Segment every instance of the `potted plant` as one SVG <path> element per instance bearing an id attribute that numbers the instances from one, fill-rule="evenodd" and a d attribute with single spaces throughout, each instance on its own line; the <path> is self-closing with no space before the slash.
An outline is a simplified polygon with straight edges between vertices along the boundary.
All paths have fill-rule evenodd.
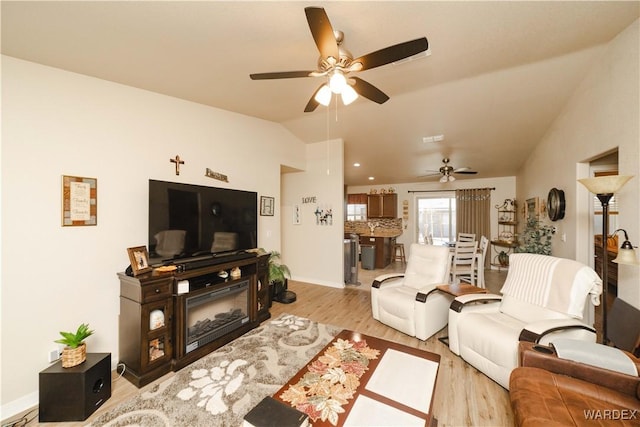
<path id="1" fill-rule="evenodd" d="M 516 250 L 516 252 L 525 253 L 530 253 L 547 255 L 551 255 L 551 241 L 554 227 L 541 224 L 541 222 L 535 219 L 529 219 L 522 235 L 522 243 Z"/>
<path id="2" fill-rule="evenodd" d="M 273 300 L 283 303 L 290 303 L 296 300 L 296 293 L 287 290 L 287 277 L 291 277 L 290 271 L 288 267 L 280 262 L 280 253 L 276 251 L 271 251 L 269 255 L 269 279 L 270 289 L 273 293 Z"/>
<path id="3" fill-rule="evenodd" d="M 278 283 L 283 284 L 287 281 L 286 276 L 291 277 L 290 271 L 288 267 L 280 262 L 280 253 L 276 251 L 271 251 L 269 257 L 269 283 L 273 284 Z"/>
<path id="4" fill-rule="evenodd" d="M 62 352 L 62 366 L 65 368 L 69 368 L 83 363 L 86 359 L 86 344 L 83 342 L 86 338 L 92 335 L 95 331 L 89 329 L 89 325 L 84 323 L 80 325 L 75 333 L 71 332 L 65 332 L 61 331 L 60 334 L 63 338 L 57 340 L 54 342 L 66 345 Z"/>

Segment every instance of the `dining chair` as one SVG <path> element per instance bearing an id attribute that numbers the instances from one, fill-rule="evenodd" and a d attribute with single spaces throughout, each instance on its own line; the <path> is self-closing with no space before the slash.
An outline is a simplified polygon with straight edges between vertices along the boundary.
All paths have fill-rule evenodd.
<path id="1" fill-rule="evenodd" d="M 477 284 L 475 285 L 481 288 L 486 288 L 484 276 L 484 272 L 486 256 L 489 244 L 489 240 L 486 236 L 481 236 L 480 242 L 478 248 L 476 252 L 475 271 L 475 275 Z M 460 280 L 469 283 L 469 277 L 462 276 Z"/>
<path id="2" fill-rule="evenodd" d="M 476 241 L 476 234 L 474 233 L 464 233 L 460 232 L 457 237 L 457 241 L 467 242 L 471 242 Z"/>
<path id="3" fill-rule="evenodd" d="M 451 283 L 456 284 L 460 283 L 461 279 L 464 278 L 464 281 L 470 283 L 471 285 L 475 285 L 475 267 L 477 258 L 476 254 L 478 246 L 478 241 L 467 242 L 463 241 L 457 241 L 454 249 L 453 258 L 451 269 Z"/>

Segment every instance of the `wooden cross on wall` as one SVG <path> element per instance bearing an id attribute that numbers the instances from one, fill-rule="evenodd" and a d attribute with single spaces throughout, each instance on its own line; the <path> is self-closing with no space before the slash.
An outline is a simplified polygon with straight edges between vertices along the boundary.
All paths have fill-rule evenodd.
<path id="1" fill-rule="evenodd" d="M 170 162 L 175 163 L 175 169 L 176 175 L 179 175 L 180 173 L 180 165 L 185 163 L 180 157 L 179 155 L 176 155 L 175 158 L 170 159 Z"/>

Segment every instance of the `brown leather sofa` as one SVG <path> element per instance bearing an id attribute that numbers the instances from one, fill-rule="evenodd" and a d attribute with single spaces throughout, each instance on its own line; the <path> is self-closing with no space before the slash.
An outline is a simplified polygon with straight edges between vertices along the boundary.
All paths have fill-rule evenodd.
<path id="1" fill-rule="evenodd" d="M 519 348 L 520 366 L 513 370 L 510 377 L 510 398 L 516 425 L 524 427 L 553 426 L 640 426 L 640 377 L 625 374 L 557 357 L 553 348 L 520 341 Z M 624 352 L 634 363 L 640 373 L 640 360 L 628 352 Z"/>

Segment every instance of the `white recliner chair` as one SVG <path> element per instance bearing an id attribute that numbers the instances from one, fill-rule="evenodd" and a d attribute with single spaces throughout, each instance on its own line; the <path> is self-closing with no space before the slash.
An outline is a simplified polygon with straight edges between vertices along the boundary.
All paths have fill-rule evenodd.
<path id="1" fill-rule="evenodd" d="M 450 264 L 450 256 L 448 247 L 431 245 L 411 244 L 405 274 L 387 274 L 376 277 L 372 285 L 371 298 L 373 317 L 383 323 L 408 335 L 425 340 L 446 326 L 448 318 L 448 308 L 454 298 L 439 291 L 434 286 L 448 283 Z"/>
<path id="2" fill-rule="evenodd" d="M 577 261 L 536 254 L 512 254 L 509 259 L 509 270 L 500 295 L 494 294 L 481 294 L 465 295 L 455 298 L 450 307 L 448 329 L 450 350 L 508 390 L 510 373 L 518 364 L 518 341 L 529 341 L 546 344 L 555 339 L 562 338 L 595 342 L 596 338 L 595 330 L 581 320 L 588 304 L 599 305 L 599 297 L 602 291 L 602 281 L 593 269 Z"/>

